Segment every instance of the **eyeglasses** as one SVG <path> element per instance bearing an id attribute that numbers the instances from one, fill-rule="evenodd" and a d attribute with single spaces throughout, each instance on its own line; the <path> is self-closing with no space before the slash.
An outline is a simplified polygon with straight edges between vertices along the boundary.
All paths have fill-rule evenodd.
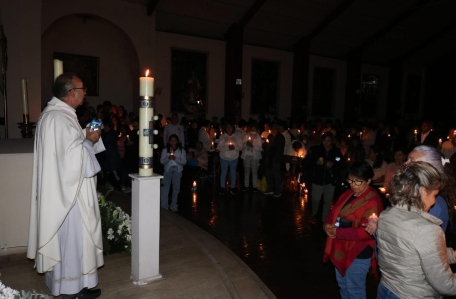
<path id="1" fill-rule="evenodd" d="M 86 92 L 87 91 L 87 87 L 83 86 L 84 87 L 78 87 L 72 88 L 68 91 L 80 89 L 85 91 Z"/>
<path id="2" fill-rule="evenodd" d="M 350 184 L 357 185 L 355 186 L 360 186 L 364 181 L 365 180 L 358 181 L 350 179 L 347 178 L 346 181 Z"/>

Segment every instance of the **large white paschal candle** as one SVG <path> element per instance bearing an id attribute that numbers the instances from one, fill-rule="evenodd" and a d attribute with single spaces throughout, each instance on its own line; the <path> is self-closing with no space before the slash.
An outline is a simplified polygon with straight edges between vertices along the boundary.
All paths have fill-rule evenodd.
<path id="1" fill-rule="evenodd" d="M 153 174 L 153 125 L 153 78 L 147 77 L 149 72 L 147 69 L 146 77 L 140 77 L 140 92 L 141 100 L 140 98 L 139 117 L 139 176 L 152 176 Z"/>
<path id="2" fill-rule="evenodd" d="M 54 80 L 60 75 L 63 73 L 63 61 L 56 59 L 53 60 L 54 64 Z"/>
<path id="3" fill-rule="evenodd" d="M 145 74 L 145 77 L 140 77 L 140 96 L 143 97 L 153 97 L 154 95 L 154 78 L 150 77 L 148 77 L 149 73 L 149 70 L 147 70 Z"/>

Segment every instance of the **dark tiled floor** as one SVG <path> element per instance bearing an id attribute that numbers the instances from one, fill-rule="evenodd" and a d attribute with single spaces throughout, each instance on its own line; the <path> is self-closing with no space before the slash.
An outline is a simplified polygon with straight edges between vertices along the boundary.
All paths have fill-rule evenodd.
<path id="1" fill-rule="evenodd" d="M 179 215 L 183 216 L 211 234 L 238 255 L 263 281 L 278 298 L 339 298 L 339 293 L 333 267 L 329 264 L 323 264 L 322 260 L 325 237 L 319 225 L 313 225 L 309 223 L 310 211 L 310 203 L 303 197 L 296 194 L 284 193 L 281 198 L 267 197 L 260 193 L 244 193 L 236 195 L 219 195 L 211 184 L 207 184 L 193 195 L 191 192 L 191 179 L 183 179 L 179 201 Z M 376 286 L 372 275 L 368 276 L 368 298 L 375 298 Z"/>

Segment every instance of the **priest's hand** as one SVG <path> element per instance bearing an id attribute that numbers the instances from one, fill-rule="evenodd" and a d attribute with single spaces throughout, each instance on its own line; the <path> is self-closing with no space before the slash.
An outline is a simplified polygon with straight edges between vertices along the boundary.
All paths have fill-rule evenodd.
<path id="1" fill-rule="evenodd" d="M 88 127 L 87 129 L 86 127 L 86 139 L 90 140 L 94 145 L 99 139 L 101 134 L 101 130 L 99 130 L 91 132 Z"/>

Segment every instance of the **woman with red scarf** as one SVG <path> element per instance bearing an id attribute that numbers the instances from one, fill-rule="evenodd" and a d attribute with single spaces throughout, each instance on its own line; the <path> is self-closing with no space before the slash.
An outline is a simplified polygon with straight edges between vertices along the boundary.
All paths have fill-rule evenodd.
<path id="1" fill-rule="evenodd" d="M 366 298 L 366 277 L 371 265 L 377 274 L 377 265 L 374 252 L 374 238 L 366 232 L 362 224 L 367 223 L 369 217 L 377 217 L 382 211 L 383 207 L 381 198 L 375 189 L 370 186 L 374 173 L 372 167 L 365 161 L 354 162 L 349 168 L 347 181 L 350 185 L 350 189 L 343 193 L 334 205 L 326 219 L 323 228 L 327 235 L 324 257 L 325 262 L 329 260 L 333 263 L 336 269 L 336 278 L 338 282 L 342 299 L 354 298 L 359 299 Z"/>

